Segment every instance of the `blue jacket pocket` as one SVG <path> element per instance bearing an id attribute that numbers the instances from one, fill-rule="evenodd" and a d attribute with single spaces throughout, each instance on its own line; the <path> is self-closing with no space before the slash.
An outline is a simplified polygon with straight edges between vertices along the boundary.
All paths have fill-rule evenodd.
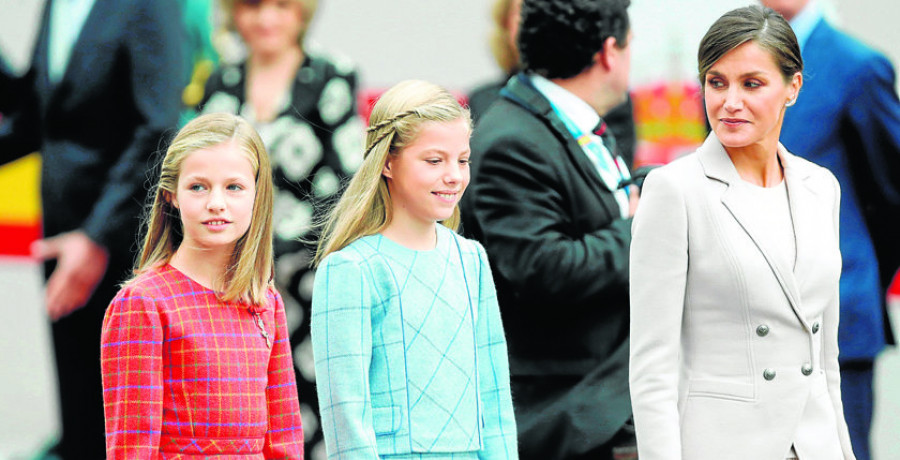
<path id="1" fill-rule="evenodd" d="M 373 407 L 373 427 L 376 435 L 383 435 L 397 432 L 401 426 L 401 411 L 399 406 L 388 406 L 386 407 Z"/>

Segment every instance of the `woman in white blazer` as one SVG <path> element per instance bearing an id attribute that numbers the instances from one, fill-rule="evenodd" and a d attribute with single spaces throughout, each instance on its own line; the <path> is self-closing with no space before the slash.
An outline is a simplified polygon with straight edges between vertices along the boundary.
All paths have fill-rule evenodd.
<path id="1" fill-rule="evenodd" d="M 707 113 L 713 132 L 696 152 L 657 169 L 647 177 L 634 223 L 631 251 L 631 351 L 630 380 L 639 455 L 642 460 L 773 459 L 798 458 L 804 460 L 854 459 L 841 403 L 837 355 L 838 291 L 841 263 L 838 242 L 839 185 L 831 172 L 789 153 L 778 141 L 785 110 L 795 101 L 802 85 L 802 62 L 796 38 L 787 22 L 771 9 L 752 6 L 731 11 L 717 21 L 702 40 L 698 56 Z"/>

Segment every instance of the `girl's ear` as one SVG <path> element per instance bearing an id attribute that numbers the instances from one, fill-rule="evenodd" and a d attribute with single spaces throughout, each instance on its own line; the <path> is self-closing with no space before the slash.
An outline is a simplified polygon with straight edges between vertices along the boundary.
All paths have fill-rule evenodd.
<path id="1" fill-rule="evenodd" d="M 382 175 L 387 178 L 392 179 L 392 170 L 391 172 L 392 161 L 393 157 L 389 154 L 387 160 L 386 158 L 385 164 L 382 171 Z"/>
<path id="2" fill-rule="evenodd" d="M 163 193 L 166 201 L 171 204 L 174 208 L 179 209 L 179 205 L 176 197 L 171 193 L 167 191 L 164 191 Z"/>

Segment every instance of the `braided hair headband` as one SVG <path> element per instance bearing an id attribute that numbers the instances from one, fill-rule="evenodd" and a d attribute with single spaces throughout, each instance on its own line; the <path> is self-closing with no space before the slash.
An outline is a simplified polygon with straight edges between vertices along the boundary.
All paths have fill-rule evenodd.
<path id="1" fill-rule="evenodd" d="M 366 132 L 368 133 L 375 132 L 395 123 L 400 120 L 414 114 L 419 114 L 419 108 L 415 108 L 400 113 L 390 118 L 381 121 L 367 128 Z M 389 135 L 395 133 L 392 125 L 391 129 L 387 130 L 383 133 L 368 147 L 364 153 L 364 157 L 367 157 L 374 147 L 382 141 Z"/>

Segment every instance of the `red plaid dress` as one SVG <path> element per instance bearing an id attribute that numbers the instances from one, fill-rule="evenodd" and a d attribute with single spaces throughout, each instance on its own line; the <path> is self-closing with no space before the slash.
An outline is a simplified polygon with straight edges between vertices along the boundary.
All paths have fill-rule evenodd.
<path id="1" fill-rule="evenodd" d="M 282 299 L 274 288 L 269 289 L 264 306 L 220 302 L 212 291 L 200 285 L 168 264 L 142 275 L 119 292 L 107 310 L 103 325 L 101 355 L 108 459 L 188 459 L 220 456 L 235 459 L 303 459 L 303 436 L 298 399 Z"/>

